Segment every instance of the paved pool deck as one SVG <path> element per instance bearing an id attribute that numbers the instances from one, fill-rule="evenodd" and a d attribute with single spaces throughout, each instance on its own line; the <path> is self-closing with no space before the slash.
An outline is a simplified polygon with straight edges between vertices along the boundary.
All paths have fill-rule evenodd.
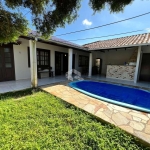
<path id="1" fill-rule="evenodd" d="M 65 101 L 78 107 L 98 117 L 103 120 L 112 124 L 116 126 L 135 136 L 149 144 L 150 144 L 150 114 L 142 112 L 119 106 L 109 103 L 93 98 L 73 89 L 68 86 L 68 82 L 64 81 L 66 82 L 62 82 L 54 84 L 43 86 L 42 85 L 41 89 L 55 96 L 60 98 Z"/>

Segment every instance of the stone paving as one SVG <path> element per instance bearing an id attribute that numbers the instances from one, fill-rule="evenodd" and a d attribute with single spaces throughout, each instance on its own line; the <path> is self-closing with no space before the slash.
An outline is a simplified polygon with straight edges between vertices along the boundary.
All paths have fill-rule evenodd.
<path id="1" fill-rule="evenodd" d="M 61 98 L 61 99 L 78 107 L 102 119 L 103 120 L 115 125 L 119 127 L 129 133 L 150 144 L 150 114 L 142 112 L 119 106 L 96 99 L 88 96 L 80 92 L 73 89 L 68 86 L 68 82 L 63 82 L 51 85 L 43 86 L 40 88 L 42 89 L 57 97 Z"/>

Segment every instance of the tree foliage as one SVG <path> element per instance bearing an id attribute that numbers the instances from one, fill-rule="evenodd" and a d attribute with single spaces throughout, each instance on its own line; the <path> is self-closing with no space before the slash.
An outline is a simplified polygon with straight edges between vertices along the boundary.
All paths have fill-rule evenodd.
<path id="1" fill-rule="evenodd" d="M 0 43 L 4 43 L 15 42 L 21 34 L 22 35 L 26 35 L 28 32 L 28 24 L 27 20 L 22 17 L 21 14 L 16 13 L 12 13 L 1 9 L 0 12 Z"/>
<path id="2" fill-rule="evenodd" d="M 125 6 L 130 4 L 133 0 L 90 0 L 89 4 L 94 11 L 99 11 L 103 9 L 107 4 L 111 12 L 116 12 L 123 11 L 123 10 Z"/>
<path id="3" fill-rule="evenodd" d="M 21 35 L 27 34 L 28 30 L 28 21 L 24 18 L 22 13 L 16 13 L 12 12 L 18 8 L 23 7 L 29 9 L 30 12 L 32 17 L 32 22 L 35 26 L 37 31 L 41 33 L 45 38 L 47 38 L 59 27 L 65 27 L 66 23 L 70 24 L 72 22 L 78 17 L 78 11 L 80 7 L 81 1 L 82 0 L 4 0 L 4 3 L 5 7 L 2 7 L 2 3 L 0 1 L 0 20 L 1 24 L 0 29 L 0 43 L 5 43 L 14 41 Z M 109 7 L 111 12 L 115 12 L 122 11 L 126 5 L 130 4 L 133 0 L 89 0 L 89 4 L 91 8 L 92 8 L 94 12 L 102 10 L 106 5 Z"/>

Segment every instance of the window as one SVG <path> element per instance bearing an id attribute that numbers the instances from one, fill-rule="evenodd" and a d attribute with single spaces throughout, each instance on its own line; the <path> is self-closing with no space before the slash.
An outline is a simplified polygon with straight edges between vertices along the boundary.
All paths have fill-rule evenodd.
<path id="1" fill-rule="evenodd" d="M 5 67 L 7 68 L 11 68 L 12 67 L 11 58 L 11 53 L 10 48 L 4 48 L 4 52 L 5 56 L 4 54 L 5 60 Z"/>
<path id="2" fill-rule="evenodd" d="M 50 51 L 48 50 L 37 49 L 37 64 L 40 66 L 50 66 Z"/>
<path id="3" fill-rule="evenodd" d="M 89 64 L 89 57 L 87 56 L 79 55 L 79 67 L 88 66 Z"/>
<path id="4" fill-rule="evenodd" d="M 47 66 L 49 67 L 50 65 L 50 51 L 48 50 L 41 49 L 37 49 L 37 65 L 38 67 Z M 30 50 L 28 46 L 28 67 L 30 67 Z"/>

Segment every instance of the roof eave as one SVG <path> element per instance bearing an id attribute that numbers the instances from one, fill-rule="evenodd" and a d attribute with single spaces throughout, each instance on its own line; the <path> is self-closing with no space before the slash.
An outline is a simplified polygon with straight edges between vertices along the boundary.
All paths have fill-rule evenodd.
<path id="1" fill-rule="evenodd" d="M 49 40 L 45 40 L 38 37 L 38 40 L 41 41 L 51 44 L 52 43 L 62 46 L 64 46 L 69 48 L 73 48 L 84 51 L 89 52 L 89 50 L 88 49 L 81 46 L 82 47 L 78 46 L 77 46 L 65 43 L 59 41 Z M 35 37 L 29 36 L 20 36 L 20 38 L 34 39 L 33 38 Z"/>
<path id="2" fill-rule="evenodd" d="M 89 51 L 95 51 L 102 50 L 115 49 L 124 48 L 131 47 L 144 46 L 150 45 L 150 43 L 145 43 L 141 44 L 137 44 L 131 45 L 127 45 L 116 47 L 112 47 L 102 48 L 96 49 L 98 48 L 94 49 L 89 49 Z"/>
<path id="3" fill-rule="evenodd" d="M 83 47 L 73 45 L 65 43 L 58 41 L 51 40 L 47 40 L 39 39 L 41 40 L 49 42 L 51 42 L 62 45 L 67 46 L 71 48 L 80 49 L 81 50 L 88 51 L 88 49 Z"/>

